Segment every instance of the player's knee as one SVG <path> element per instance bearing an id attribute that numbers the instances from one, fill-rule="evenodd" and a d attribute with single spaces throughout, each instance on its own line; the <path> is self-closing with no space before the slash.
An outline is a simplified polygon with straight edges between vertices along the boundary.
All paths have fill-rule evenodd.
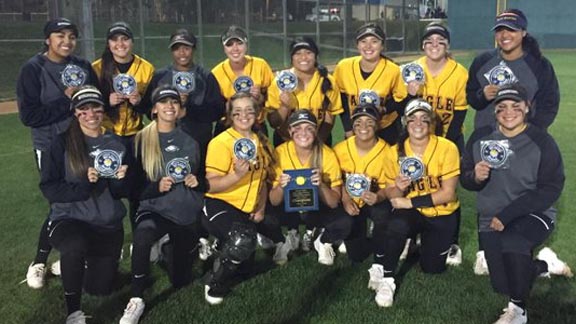
<path id="1" fill-rule="evenodd" d="M 250 226 L 246 224 L 235 223 L 229 233 L 229 238 L 222 248 L 222 255 L 223 259 L 227 259 L 233 263 L 238 264 L 248 259 L 256 249 L 256 232 L 253 226 Z"/>

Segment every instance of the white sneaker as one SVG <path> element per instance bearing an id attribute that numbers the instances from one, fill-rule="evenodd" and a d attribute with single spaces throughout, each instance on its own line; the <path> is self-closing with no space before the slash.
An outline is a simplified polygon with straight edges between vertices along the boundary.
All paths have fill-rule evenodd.
<path id="1" fill-rule="evenodd" d="M 212 247 L 210 242 L 208 239 L 204 238 L 200 238 L 199 241 L 199 258 L 204 261 L 206 261 L 213 253 Z"/>
<path id="2" fill-rule="evenodd" d="M 342 243 L 340 244 L 338 248 L 338 252 L 341 254 L 347 254 L 347 249 L 345 244 L 342 240 Z"/>
<path id="3" fill-rule="evenodd" d="M 135 298 L 131 298 L 125 309 L 122 317 L 119 322 L 119 324 L 137 324 L 145 308 L 145 304 L 142 298 L 133 297 Z"/>
<path id="4" fill-rule="evenodd" d="M 212 296 L 209 294 L 210 288 L 210 286 L 209 285 L 205 285 L 205 300 L 211 305 L 217 305 L 222 303 L 224 299 L 223 297 Z"/>
<path id="5" fill-rule="evenodd" d="M 300 239 L 298 231 L 295 229 L 290 229 L 292 230 L 288 230 L 285 236 L 286 240 L 285 241 L 288 245 L 289 246 L 291 251 L 297 251 L 299 247 L 300 243 Z"/>
<path id="6" fill-rule="evenodd" d="M 474 265 L 474 273 L 477 275 L 488 275 L 489 271 L 486 259 L 485 260 L 485 255 L 483 250 L 481 250 L 476 253 L 476 259 Z"/>
<path id="7" fill-rule="evenodd" d="M 61 269 L 60 260 L 58 260 L 54 262 L 51 264 L 50 270 L 51 272 L 54 276 L 61 276 Z"/>
<path id="8" fill-rule="evenodd" d="M 405 246 L 402 253 L 401 254 L 399 258 L 401 260 L 405 260 L 407 258 L 410 248 L 411 244 L 411 240 L 410 238 L 406 240 Z"/>
<path id="9" fill-rule="evenodd" d="M 276 243 L 276 248 L 275 253 L 273 257 L 273 261 L 278 265 L 283 265 L 287 263 L 288 259 L 288 255 L 292 248 L 291 244 L 290 244 L 287 239 L 286 242 L 282 242 Z"/>
<path id="10" fill-rule="evenodd" d="M 494 324 L 523 324 L 527 323 L 527 312 L 518 306 L 509 301 L 507 308 L 503 309 L 504 313 L 500 317 Z"/>
<path id="11" fill-rule="evenodd" d="M 28 268 L 26 276 L 26 281 L 29 287 L 35 289 L 39 289 L 44 286 L 46 273 L 47 272 L 46 267 L 44 263 L 40 263 L 34 264 L 32 262 Z"/>
<path id="12" fill-rule="evenodd" d="M 261 249 L 268 250 L 274 248 L 275 248 L 275 243 L 270 239 L 265 236 L 258 233 L 257 236 L 257 241 L 259 246 L 263 248 Z"/>
<path id="13" fill-rule="evenodd" d="M 393 303 L 394 295 L 396 287 L 394 278 L 391 277 L 387 277 L 382 279 L 376 290 L 375 300 L 378 306 L 383 307 L 391 307 Z"/>
<path id="14" fill-rule="evenodd" d="M 335 253 L 334 251 L 331 243 L 322 243 L 321 241 L 322 233 L 314 242 L 314 246 L 316 250 L 318 253 L 318 262 L 322 264 L 330 266 L 333 265 L 334 261 Z"/>
<path id="15" fill-rule="evenodd" d="M 90 318 L 90 316 L 86 316 L 81 310 L 78 310 L 67 316 L 66 320 L 66 324 L 86 324 L 86 319 L 89 318 Z"/>
<path id="16" fill-rule="evenodd" d="M 371 268 L 368 271 L 370 276 L 368 284 L 368 288 L 372 290 L 377 290 L 379 286 L 384 278 L 384 272 L 383 265 L 379 264 L 372 264 Z"/>
<path id="17" fill-rule="evenodd" d="M 570 268 L 564 261 L 560 260 L 555 252 L 551 248 L 545 247 L 541 249 L 537 256 L 537 259 L 541 260 L 546 262 L 548 266 L 548 270 L 549 274 L 563 276 L 571 278 L 573 274 Z"/>
<path id="18" fill-rule="evenodd" d="M 446 261 L 446 265 L 459 266 L 462 262 L 462 252 L 460 248 L 457 244 L 452 244 L 449 249 L 448 254 Z"/>
<path id="19" fill-rule="evenodd" d="M 312 230 L 306 230 L 306 231 L 303 235 L 301 243 L 301 247 L 302 251 L 307 252 L 311 251 L 313 237 L 314 235 L 314 231 Z"/>

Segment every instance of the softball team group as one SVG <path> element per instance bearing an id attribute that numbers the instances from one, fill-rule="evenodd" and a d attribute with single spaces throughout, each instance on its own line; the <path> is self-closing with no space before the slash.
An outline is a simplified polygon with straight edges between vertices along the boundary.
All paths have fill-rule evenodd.
<path id="1" fill-rule="evenodd" d="M 128 212 L 131 226 L 131 294 L 120 323 L 138 323 L 145 309 L 145 291 L 150 282 L 150 262 L 162 255 L 172 286 L 179 288 L 191 283 L 194 258 L 212 258 L 213 264 L 203 280 L 206 302 L 215 305 L 231 294 L 231 281 L 239 274 L 251 271 L 257 245 L 273 249 L 272 260 L 284 266 L 296 250 L 315 251 L 321 264 L 332 266 L 338 249 L 354 262 L 362 262 L 372 254 L 368 284 L 379 307 L 392 307 L 396 292 L 396 273 L 400 260 L 417 247 L 422 272 L 439 273 L 462 262 L 458 239 L 461 215 L 456 186 L 477 192 L 479 247 L 474 272 L 489 275 L 495 291 L 510 297 L 508 305 L 496 323 L 527 323 L 526 301 L 535 278 L 549 274 L 572 276 L 570 268 L 546 247 L 534 259 L 534 251 L 554 230 L 556 219 L 555 201 L 560 197 L 565 179 L 560 151 L 547 130 L 559 110 L 559 88 L 553 68 L 527 30 L 528 21 L 522 11 L 510 8 L 496 17 L 493 30 L 498 47 L 476 57 L 469 71 L 450 56 L 450 30 L 440 23 L 430 23 L 423 32 L 421 45 L 424 55 L 415 61 L 421 72 L 403 68 L 384 55 L 385 34 L 377 24 L 365 24 L 356 31 L 358 55 L 340 60 L 332 75 L 318 61 L 320 49 L 310 37 L 296 38 L 290 46 L 291 74 L 274 74 L 265 59 L 247 55 L 248 40 L 244 29 L 231 25 L 220 37 L 227 58 L 209 71 L 193 61 L 198 39 L 184 28 L 173 32 L 168 47 L 173 63 L 159 70 L 133 52 L 133 32 L 124 21 L 109 26 L 105 51 L 93 64 L 73 55 L 78 37 L 78 27 L 66 18 L 53 19 L 44 25 L 45 48 L 22 66 L 16 89 L 21 121 L 31 129 L 42 192 L 51 206 L 40 232 L 36 257 L 27 270 L 27 284 L 33 288 L 42 288 L 48 271 L 61 275 L 67 309 L 66 323 L 86 323 L 86 316 L 81 309 L 81 294 L 106 295 L 113 291 L 124 239 L 123 218 Z M 285 212 L 287 192 L 293 183 L 307 182 L 317 191 L 317 210 Z M 463 126 L 468 105 L 477 110 L 474 130 L 465 146 Z M 346 140 L 333 144 L 332 130 L 340 117 Z M 52 248 L 58 250 L 61 259 L 48 268 L 47 261 Z M 293 169 L 307 175 L 294 178 Z M 274 137 L 267 139 L 269 127 Z M 120 199 L 127 199 L 128 210 Z"/>

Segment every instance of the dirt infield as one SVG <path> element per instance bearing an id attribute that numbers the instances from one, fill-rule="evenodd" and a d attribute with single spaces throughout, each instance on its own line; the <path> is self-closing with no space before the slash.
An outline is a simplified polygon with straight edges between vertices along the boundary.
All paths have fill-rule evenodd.
<path id="1" fill-rule="evenodd" d="M 17 105 L 16 101 L 8 101 L 4 102 L 0 102 L 0 115 L 15 113 L 19 110 L 17 110 Z"/>

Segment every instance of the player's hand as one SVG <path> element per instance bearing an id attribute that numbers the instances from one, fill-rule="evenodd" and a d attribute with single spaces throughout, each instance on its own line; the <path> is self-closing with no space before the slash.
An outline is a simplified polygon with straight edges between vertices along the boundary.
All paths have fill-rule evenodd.
<path id="1" fill-rule="evenodd" d="M 486 180 L 487 180 L 490 174 L 491 169 L 489 163 L 485 161 L 480 161 L 475 165 L 474 172 L 474 178 L 477 183 L 481 183 Z"/>
<path id="2" fill-rule="evenodd" d="M 407 92 L 412 96 L 416 96 L 420 90 L 422 83 L 418 81 L 412 81 L 407 84 Z"/>
<path id="3" fill-rule="evenodd" d="M 259 210 L 255 212 L 250 214 L 250 220 L 256 223 L 260 223 L 264 218 L 264 210 Z"/>
<path id="4" fill-rule="evenodd" d="M 496 96 L 497 93 L 499 89 L 499 86 L 492 84 L 488 84 L 490 85 L 486 85 L 483 89 L 484 97 L 489 101 L 493 100 Z"/>
<path id="5" fill-rule="evenodd" d="M 401 192 L 405 192 L 406 190 L 410 185 L 412 181 L 411 182 L 411 178 L 405 175 L 398 175 L 395 180 L 395 185 Z"/>
<path id="6" fill-rule="evenodd" d="M 78 87 L 67 87 L 64 91 L 65 95 L 69 98 L 72 98 L 73 94 L 78 90 Z"/>
<path id="7" fill-rule="evenodd" d="M 194 188 L 198 186 L 198 181 L 195 175 L 191 174 L 188 174 L 184 179 L 184 183 L 186 187 L 190 188 Z"/>
<path id="8" fill-rule="evenodd" d="M 112 92 L 109 97 L 109 100 L 110 106 L 115 106 L 120 104 L 124 102 L 125 99 L 123 95 L 115 92 Z"/>
<path id="9" fill-rule="evenodd" d="M 504 230 L 505 226 L 504 225 L 497 217 L 493 217 L 490 224 L 490 228 L 491 228 L 496 231 L 500 232 Z"/>
<path id="10" fill-rule="evenodd" d="M 261 102 L 263 95 L 262 97 L 261 87 L 256 85 L 255 85 L 251 87 L 249 92 L 252 96 L 257 102 Z"/>
<path id="11" fill-rule="evenodd" d="M 360 198 L 364 201 L 367 205 L 372 206 L 378 202 L 378 197 L 376 193 L 375 193 L 367 190 L 363 192 Z"/>
<path id="12" fill-rule="evenodd" d="M 159 183 L 159 192 L 163 193 L 166 192 L 170 191 L 172 186 L 174 182 L 174 179 L 170 177 L 162 177 Z"/>
<path id="13" fill-rule="evenodd" d="M 279 181 L 281 188 L 285 188 L 287 186 L 291 179 L 291 176 L 285 173 L 282 173 L 280 177 Z"/>
<path id="14" fill-rule="evenodd" d="M 234 164 L 234 171 L 236 175 L 241 178 L 245 175 L 246 175 L 249 170 L 250 164 L 251 163 L 247 160 L 241 159 L 237 160 L 236 160 Z"/>
<path id="15" fill-rule="evenodd" d="M 398 197 L 396 198 L 391 198 L 390 201 L 392 206 L 396 209 L 409 209 L 413 208 L 413 206 L 411 200 L 408 198 L 402 197 Z"/>
<path id="16" fill-rule="evenodd" d="M 126 176 L 127 168 L 128 170 L 128 165 L 121 165 L 119 169 L 115 175 L 116 178 L 118 179 L 122 179 Z"/>
<path id="17" fill-rule="evenodd" d="M 281 105 L 285 106 L 286 107 L 290 107 L 291 105 L 291 93 L 285 91 L 281 91 L 279 98 L 280 100 Z"/>
<path id="18" fill-rule="evenodd" d="M 312 174 L 310 180 L 311 180 L 311 184 L 315 186 L 319 186 L 322 182 L 322 173 L 320 169 L 318 168 L 312 170 Z"/>
<path id="19" fill-rule="evenodd" d="M 95 183 L 97 182 L 99 178 L 98 173 L 96 169 L 92 167 L 89 167 L 87 173 L 88 181 L 91 183 Z"/>
<path id="20" fill-rule="evenodd" d="M 131 105 L 134 106 L 138 105 L 139 104 L 141 100 L 141 95 L 137 92 L 139 91 L 133 91 L 128 97 L 128 99 Z"/>
<path id="21" fill-rule="evenodd" d="M 351 216 L 355 216 L 359 215 L 360 211 L 360 210 L 355 202 L 351 199 L 343 199 L 343 206 L 346 212 Z"/>
<path id="22" fill-rule="evenodd" d="M 180 98 L 182 106 L 184 106 L 188 99 L 188 97 L 189 95 L 185 93 L 179 93 Z"/>

